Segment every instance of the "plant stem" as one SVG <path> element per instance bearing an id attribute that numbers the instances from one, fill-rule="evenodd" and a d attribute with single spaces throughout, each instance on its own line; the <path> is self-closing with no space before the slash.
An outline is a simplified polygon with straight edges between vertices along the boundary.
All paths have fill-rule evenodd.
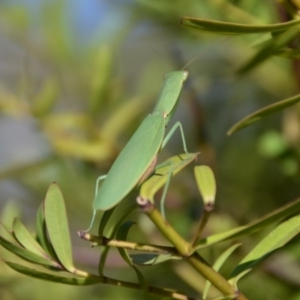
<path id="1" fill-rule="evenodd" d="M 199 224 L 196 234 L 192 241 L 192 246 L 195 247 L 197 243 L 201 238 L 203 230 L 209 219 L 211 212 L 211 211 L 204 210 L 200 221 Z"/>
<path id="2" fill-rule="evenodd" d="M 178 254 L 177 250 L 173 247 L 162 246 L 145 244 L 132 242 L 128 241 L 113 239 L 111 239 L 104 237 L 95 236 L 83 231 L 79 231 L 78 233 L 79 237 L 83 239 L 92 243 L 91 245 L 92 247 L 99 246 L 107 246 L 112 247 L 123 248 L 131 250 L 161 254 L 174 254 L 174 255 Z"/>
<path id="3" fill-rule="evenodd" d="M 160 213 L 156 208 L 153 203 L 146 199 L 141 197 L 137 197 L 137 202 L 142 210 L 153 222 L 161 232 L 175 247 L 178 251 L 198 272 L 215 286 L 223 295 L 228 296 L 234 296 L 236 300 L 248 300 L 243 294 L 238 291 L 223 277 L 217 272 L 196 252 L 192 253 L 192 245 L 182 238 L 168 222 L 164 219 Z"/>
<path id="4" fill-rule="evenodd" d="M 187 261 L 204 277 L 214 286 L 224 295 L 235 295 L 234 299 L 239 300 L 247 300 L 247 299 L 243 294 L 238 291 L 222 276 L 211 267 L 197 252 L 194 252 L 191 256 L 187 258 Z"/>
<path id="5" fill-rule="evenodd" d="M 152 294 L 157 296 L 168 297 L 178 300 L 198 300 L 195 298 L 189 297 L 182 293 L 178 291 L 170 289 L 156 287 L 154 286 L 149 286 L 143 291 L 146 293 Z M 105 276 L 98 276 L 90 274 L 87 273 L 79 270 L 77 270 L 76 274 L 84 274 L 86 275 L 82 277 L 95 277 L 99 279 L 99 283 L 128 288 L 137 290 L 141 290 L 141 285 L 137 283 L 133 283 L 120 280 L 118 280 Z"/>

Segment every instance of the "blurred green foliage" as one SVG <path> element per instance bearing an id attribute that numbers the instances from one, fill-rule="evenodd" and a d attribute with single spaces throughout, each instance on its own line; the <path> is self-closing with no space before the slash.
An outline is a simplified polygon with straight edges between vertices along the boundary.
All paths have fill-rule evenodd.
<path id="1" fill-rule="evenodd" d="M 58 182 L 67 203 L 72 232 L 86 227 L 90 219 L 96 177 L 104 174 L 145 115 L 151 111 L 163 81 L 163 74 L 173 69 L 179 69 L 200 53 L 199 58 L 188 66 L 190 76 L 174 119 L 182 121 L 187 137 L 189 151 L 201 151 L 200 162 L 212 166 L 217 174 L 218 190 L 216 202 L 217 218 L 211 219 L 207 229 L 210 234 L 231 228 L 233 224 L 243 224 L 292 200 L 299 195 L 299 106 L 295 106 L 251 126 L 229 137 L 225 133 L 237 121 L 260 108 L 297 94 L 297 70 L 295 62 L 274 56 L 242 76 L 236 76 L 236 71 L 252 57 L 256 49 L 249 46 L 267 40 L 269 36 L 255 35 L 225 38 L 179 26 L 179 19 L 183 16 L 198 17 L 224 21 L 259 25 L 283 22 L 277 3 L 264 1 L 101 1 L 85 1 L 100 12 L 93 28 L 80 32 L 73 1 L 37 1 L 35 6 L 26 6 L 17 2 L 3 1 L 0 6 L 0 203 L 2 208 L 13 199 L 23 214 L 22 218 L 29 226 L 50 182 Z M 140 295 L 130 290 L 114 289 L 102 285 L 80 288 L 52 284 L 27 278 L 0 264 L 0 299 L 45 299 L 49 298 L 92 299 L 139 299 Z M 243 280 L 239 288 L 252 299 L 267 299 L 260 291 L 265 291 L 270 299 L 298 299 L 300 295 L 294 287 L 299 285 L 299 255 L 295 241 L 274 260 L 270 259 L 243 287 Z M 169 220 L 184 235 L 188 235 L 199 217 L 202 206 L 190 171 L 182 171 L 172 182 L 167 201 Z M 185 265 L 176 268 L 172 279 L 165 276 L 174 267 L 170 262 L 152 268 L 144 273 L 152 284 L 201 291 L 201 278 L 194 276 L 193 270 Z M 89 249 L 74 236 L 74 261 L 94 269 L 99 250 Z M 112 252 L 108 261 L 110 276 L 136 280 L 133 272 L 129 271 L 116 252 Z M 141 229 L 133 233 L 142 241 L 151 236 L 151 242 L 160 241 L 161 237 L 143 218 Z M 161 159 L 182 151 L 179 135 L 161 155 Z M 254 244 L 254 237 L 250 237 L 235 254 L 237 262 Z M 213 261 L 218 254 L 203 251 L 203 256 Z M 1 257 L 11 255 L 1 248 Z M 287 255 L 289 260 L 280 267 L 275 266 L 283 262 Z M 230 266 L 225 265 L 223 273 L 230 272 Z M 89 20 L 89 14 L 79 16 Z M 51 295 L 43 292 L 51 288 Z"/>

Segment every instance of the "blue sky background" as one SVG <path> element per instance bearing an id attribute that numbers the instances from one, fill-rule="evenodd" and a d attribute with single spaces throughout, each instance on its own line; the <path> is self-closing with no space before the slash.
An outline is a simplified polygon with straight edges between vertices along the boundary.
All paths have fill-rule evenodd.
<path id="1" fill-rule="evenodd" d="M 121 26 L 123 18 L 126 18 L 126 11 L 125 6 L 121 5 L 126 1 L 119 3 L 115 1 L 87 0 L 64 0 L 65 10 L 65 20 L 69 27 L 73 32 L 75 39 L 79 39 L 79 43 L 82 45 L 96 38 L 108 38 L 112 35 L 114 30 Z M 33 25 L 38 25 L 41 14 L 40 15 L 41 6 L 55 1 L 27 0 L 11 0 L 4 3 L 9 6 L 24 6 L 30 11 L 32 18 Z M 101 36 L 98 32 L 101 27 Z"/>

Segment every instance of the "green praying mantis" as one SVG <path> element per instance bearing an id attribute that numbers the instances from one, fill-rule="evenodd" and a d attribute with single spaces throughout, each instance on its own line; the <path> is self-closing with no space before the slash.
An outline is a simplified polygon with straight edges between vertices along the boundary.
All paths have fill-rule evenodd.
<path id="1" fill-rule="evenodd" d="M 177 106 L 184 81 L 188 78 L 188 71 L 174 71 L 166 74 L 164 84 L 158 101 L 153 112 L 146 117 L 140 125 L 114 162 L 107 175 L 101 176 L 97 179 L 96 185 L 95 196 L 93 203 L 93 217 L 88 232 L 93 224 L 97 210 L 105 211 L 111 209 L 124 199 L 133 188 L 147 179 L 152 174 L 156 164 L 158 152 L 165 146 L 177 128 L 180 128 L 184 151 L 188 153 L 181 123 L 177 121 L 165 137 L 166 128 L 172 118 Z M 99 181 L 104 180 L 101 186 L 99 188 Z"/>

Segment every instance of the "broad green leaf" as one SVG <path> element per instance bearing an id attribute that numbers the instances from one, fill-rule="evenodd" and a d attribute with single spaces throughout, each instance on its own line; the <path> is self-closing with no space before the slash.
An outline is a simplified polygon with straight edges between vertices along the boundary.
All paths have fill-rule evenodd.
<path id="1" fill-rule="evenodd" d="M 300 198 L 266 215 L 246 225 L 238 227 L 228 231 L 203 238 L 197 243 L 195 249 L 199 249 L 207 247 L 217 243 L 231 240 L 247 235 L 251 234 L 265 227 L 275 223 L 296 213 L 300 211 Z"/>
<path id="2" fill-rule="evenodd" d="M 14 219 L 13 224 L 13 234 L 18 242 L 26 249 L 40 256 L 42 256 L 46 258 L 50 258 L 48 256 L 42 248 L 32 236 L 28 231 L 24 225 L 17 219 Z"/>
<path id="3" fill-rule="evenodd" d="M 49 237 L 54 249 L 57 256 L 62 265 L 70 272 L 75 272 L 75 267 L 74 269 L 73 262 L 71 244 L 69 231 L 64 201 L 63 197 L 57 185 L 54 183 L 49 186 L 44 203 L 44 211 L 47 230 Z"/>
<path id="4" fill-rule="evenodd" d="M 32 263 L 53 267 L 61 270 L 61 266 L 56 262 L 50 259 L 45 258 L 19 246 L 18 246 L 11 242 L 1 236 L 0 237 L 0 243 L 4 248 L 18 256 L 23 259 L 27 261 L 34 262 Z"/>
<path id="5" fill-rule="evenodd" d="M 172 170 L 172 174 L 173 176 L 190 163 L 196 159 L 199 153 L 191 153 L 187 154 L 182 154 L 175 156 L 167 160 L 160 165 L 155 169 L 155 174 L 153 175 L 141 185 L 140 192 L 140 196 L 154 203 L 154 196 L 159 189 L 165 184 L 169 177 L 170 170 Z"/>
<path id="6" fill-rule="evenodd" d="M 300 94 L 299 94 L 295 96 L 281 101 L 261 109 L 247 116 L 238 122 L 228 130 L 227 134 L 230 135 L 235 132 L 254 123 L 271 114 L 282 110 L 290 106 L 291 106 L 300 101 Z"/>
<path id="7" fill-rule="evenodd" d="M 251 25 L 236 23 L 217 21 L 210 20 L 197 18 L 185 17 L 181 17 L 181 24 L 188 27 L 194 28 L 199 30 L 212 32 L 217 34 L 230 35 L 250 34 L 255 33 L 265 33 L 277 31 L 287 30 L 292 27 L 300 24 L 300 20 L 295 20 L 283 23 L 274 24 L 270 25 Z"/>
<path id="8" fill-rule="evenodd" d="M 132 262 L 127 250 L 122 248 L 118 248 L 118 250 L 120 254 L 127 264 L 133 268 L 138 278 L 140 284 L 142 288 L 146 290 L 146 289 L 148 285 L 143 275 L 136 267 Z M 132 225 L 136 223 L 135 222 L 129 221 L 124 223 L 119 227 L 119 228 L 116 235 L 117 239 L 121 240 L 125 240 L 127 239 L 127 235 Z"/>
<path id="9" fill-rule="evenodd" d="M 130 258 L 134 264 L 136 264 L 144 266 L 154 265 L 162 263 L 169 260 L 179 259 L 183 259 L 181 257 L 172 255 L 173 254 L 154 254 L 147 253 L 143 254 L 134 254 L 130 255 Z"/>
<path id="10" fill-rule="evenodd" d="M 44 280 L 65 284 L 80 286 L 98 284 L 103 282 L 103 278 L 95 276 L 96 275 L 91 275 L 87 277 L 74 277 L 76 276 L 70 277 L 69 273 L 65 273 L 65 274 L 61 272 L 56 275 L 47 272 L 43 272 L 33 269 L 27 267 L 22 265 L 6 261 L 5 262 L 6 264 L 13 269 L 18 272 L 31 277 Z"/>
<path id="11" fill-rule="evenodd" d="M 214 175 L 212 170 L 209 166 L 203 165 L 201 166 L 195 166 L 194 169 L 195 178 L 197 183 L 198 189 L 201 195 L 203 200 L 206 207 L 213 207 L 214 205 L 216 193 L 216 183 Z"/>
<path id="12" fill-rule="evenodd" d="M 39 208 L 37 212 L 36 220 L 36 224 L 37 236 L 39 242 L 42 247 L 54 260 L 58 260 L 58 259 L 52 245 L 51 244 L 49 240 L 47 235 L 47 231 L 44 214 L 43 210 L 44 208 L 44 204 L 42 203 Z"/>
<path id="13" fill-rule="evenodd" d="M 233 271 L 230 276 L 232 283 L 233 281 L 236 285 L 237 279 L 241 279 L 240 274 L 252 269 L 255 265 L 264 260 L 270 255 L 283 246 L 293 238 L 300 232 L 300 215 L 296 215 L 298 216 L 293 217 L 282 223 L 278 226 L 263 239 L 239 264 Z"/>
<path id="14" fill-rule="evenodd" d="M 234 252 L 236 248 L 240 246 L 242 244 L 235 244 L 223 252 L 216 261 L 213 266 L 213 268 L 215 271 L 219 271 L 222 266 L 230 255 Z M 211 286 L 211 282 L 210 281 L 206 281 L 203 291 L 203 293 L 202 298 L 205 299 L 207 298 L 208 292 Z"/>
<path id="15" fill-rule="evenodd" d="M 257 51 L 255 55 L 241 67 L 238 69 L 237 73 L 239 74 L 243 74 L 249 71 L 268 58 L 282 48 L 287 46 L 291 40 L 295 38 L 298 35 L 299 31 L 299 26 L 297 26 L 289 29 L 283 33 L 279 35 L 274 37 L 268 41 L 264 43 L 264 45 L 259 49 L 261 50 Z"/>

